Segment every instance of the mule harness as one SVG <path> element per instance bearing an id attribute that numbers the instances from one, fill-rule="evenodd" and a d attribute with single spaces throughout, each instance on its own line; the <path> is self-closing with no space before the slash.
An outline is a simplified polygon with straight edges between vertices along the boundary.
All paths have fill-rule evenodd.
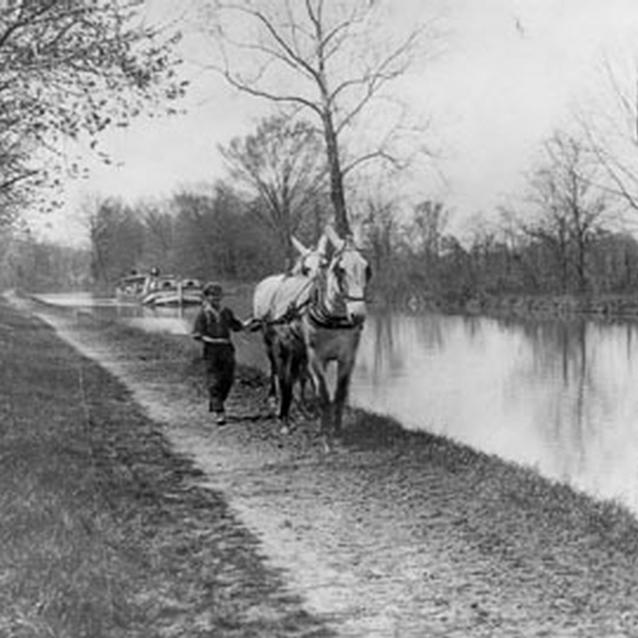
<path id="1" fill-rule="evenodd" d="M 261 322 L 270 326 L 287 324 L 303 315 L 303 310 L 308 307 L 307 315 L 315 326 L 326 329 L 361 329 L 363 325 L 353 321 L 346 316 L 335 315 L 330 313 L 323 302 L 321 293 L 322 291 L 317 279 L 310 279 L 307 286 L 303 288 L 289 305 L 286 311 L 278 319 L 268 320 L 262 319 Z M 346 294 L 342 294 L 342 300 L 347 301 L 365 301 L 365 297 Z M 314 287 L 308 298 L 298 305 L 296 303 L 307 290 Z"/>

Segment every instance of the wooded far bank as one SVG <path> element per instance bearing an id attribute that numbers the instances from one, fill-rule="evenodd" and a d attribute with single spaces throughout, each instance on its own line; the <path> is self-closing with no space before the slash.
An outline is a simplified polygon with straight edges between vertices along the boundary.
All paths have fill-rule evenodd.
<path id="1" fill-rule="evenodd" d="M 567 217 L 532 228 L 515 222 L 512 216 L 503 213 L 498 222 L 489 224 L 478 216 L 468 226 L 464 239 L 447 231 L 449 213 L 441 202 L 426 201 L 413 208 L 410 222 L 398 223 L 396 210 L 368 200 L 356 222 L 361 231 L 356 239 L 365 251 L 374 271 L 372 292 L 375 304 L 474 309 L 494 305 L 494 298 L 554 296 L 591 300 L 616 295 L 632 295 L 638 288 L 638 241 L 629 233 L 610 230 L 600 222 L 585 229 L 578 219 Z M 94 290 L 108 295 L 119 278 L 135 269 L 142 272 L 156 266 L 166 273 L 178 273 L 184 276 L 253 282 L 285 267 L 286 248 L 281 235 L 254 202 L 244 200 L 228 186 L 220 184 L 206 192 L 180 192 L 167 201 L 129 206 L 112 199 L 101 201 L 86 219 L 91 244 L 85 248 L 74 248 L 38 241 L 27 231 L 7 227 L 0 236 L 1 252 L 0 278 L 2 286 L 34 291 Z M 293 232 L 308 245 L 315 243 L 325 219 L 326 202 L 317 197 L 294 224 Z M 571 302 L 562 304 L 567 309 L 575 305 Z"/>

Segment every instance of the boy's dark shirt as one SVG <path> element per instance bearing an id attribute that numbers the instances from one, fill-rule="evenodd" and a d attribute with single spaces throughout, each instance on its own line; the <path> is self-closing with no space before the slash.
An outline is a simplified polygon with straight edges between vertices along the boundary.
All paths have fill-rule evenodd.
<path id="1" fill-rule="evenodd" d="M 226 343 L 232 345 L 230 338 L 231 331 L 238 331 L 242 330 L 243 326 L 242 322 L 236 317 L 230 308 L 223 307 L 218 310 L 211 307 L 202 307 L 198 313 L 194 322 L 193 337 L 196 339 L 206 336 L 215 339 L 219 339 L 219 345 L 223 345 Z M 204 355 L 211 348 L 218 344 L 204 341 Z"/>

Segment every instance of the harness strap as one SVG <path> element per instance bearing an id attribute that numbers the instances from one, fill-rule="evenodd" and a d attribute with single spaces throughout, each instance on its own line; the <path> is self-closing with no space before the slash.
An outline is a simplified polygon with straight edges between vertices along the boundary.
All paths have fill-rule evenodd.
<path id="1" fill-rule="evenodd" d="M 202 339 L 205 343 L 218 344 L 231 344 L 231 340 L 227 338 L 217 337 L 211 337 L 204 335 L 203 337 L 202 335 Z"/>
<path id="2" fill-rule="evenodd" d="M 276 325 L 280 325 L 288 323 L 295 319 L 301 318 L 304 309 L 310 302 L 310 298 L 301 304 L 296 306 L 292 302 L 289 306 L 285 313 L 277 319 L 269 320 L 263 319 L 258 321 L 269 326 Z"/>
<path id="3" fill-rule="evenodd" d="M 309 308 L 307 315 L 313 324 L 318 327 L 326 329 L 358 329 L 362 328 L 362 325 L 354 322 L 349 318 L 342 316 L 336 316 L 328 314 L 315 304 Z"/>
<path id="4" fill-rule="evenodd" d="M 301 316 L 304 309 L 311 301 L 311 296 L 301 303 L 297 303 L 300 298 L 315 284 L 314 280 L 310 279 L 304 284 L 304 287 L 298 292 L 296 296 L 288 305 L 287 309 L 279 318 L 273 319 L 261 319 L 262 323 L 269 325 L 278 325 L 287 323 Z"/>
<path id="5" fill-rule="evenodd" d="M 310 321 L 317 327 L 328 329 L 352 329 L 358 327 L 350 318 L 344 315 L 336 315 L 330 312 L 327 308 L 324 301 L 326 280 L 324 279 L 315 283 L 314 289 L 308 300 L 309 306 L 307 313 Z"/>

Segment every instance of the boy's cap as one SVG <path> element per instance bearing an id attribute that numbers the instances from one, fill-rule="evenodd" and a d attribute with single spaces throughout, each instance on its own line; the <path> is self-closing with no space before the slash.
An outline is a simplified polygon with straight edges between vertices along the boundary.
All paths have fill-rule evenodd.
<path id="1" fill-rule="evenodd" d="M 207 296 L 221 297 L 223 295 L 223 291 L 222 286 L 218 283 L 214 282 L 210 282 L 205 285 L 203 290 L 203 294 Z"/>

